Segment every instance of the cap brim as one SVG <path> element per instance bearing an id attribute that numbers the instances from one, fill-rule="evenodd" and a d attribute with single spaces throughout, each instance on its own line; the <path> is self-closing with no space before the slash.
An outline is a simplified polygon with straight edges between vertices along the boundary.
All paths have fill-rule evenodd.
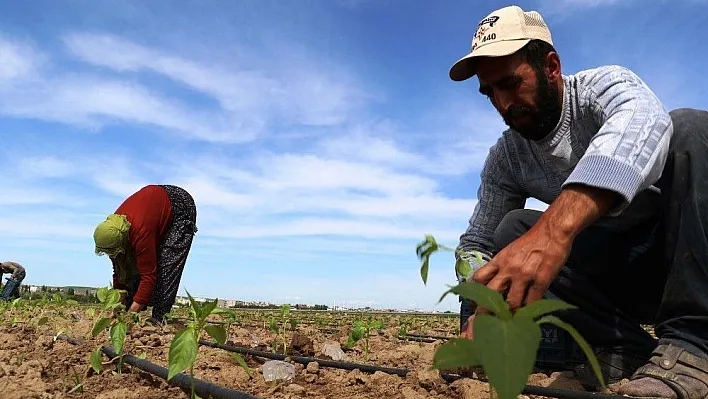
<path id="1" fill-rule="evenodd" d="M 497 57 L 506 56 L 514 53 L 530 42 L 530 39 L 520 39 L 516 40 L 509 40 L 492 43 L 477 48 L 473 52 L 458 60 L 451 68 L 449 72 L 450 79 L 454 81 L 463 81 L 470 78 L 476 74 L 476 65 L 480 57 Z"/>

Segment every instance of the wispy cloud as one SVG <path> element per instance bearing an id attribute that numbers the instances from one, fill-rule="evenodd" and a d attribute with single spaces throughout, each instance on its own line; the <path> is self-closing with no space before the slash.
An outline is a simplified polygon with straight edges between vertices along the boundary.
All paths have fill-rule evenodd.
<path id="1" fill-rule="evenodd" d="M 149 71 L 163 75 L 180 84 L 214 98 L 224 112 L 232 116 L 230 122 L 236 124 L 233 134 L 252 128 L 252 134 L 259 133 L 267 126 L 280 123 L 322 126 L 342 124 L 369 94 L 360 89 L 345 70 L 326 70 L 301 61 L 289 54 L 272 54 L 272 58 L 259 55 L 243 55 L 225 65 L 207 64 L 176 56 L 107 34 L 74 33 L 64 37 L 64 42 L 69 52 L 83 61 L 97 66 L 106 67 L 119 72 L 132 72 Z"/>
<path id="2" fill-rule="evenodd" d="M 0 86 L 11 83 L 17 79 L 27 79 L 32 77 L 36 74 L 39 67 L 46 62 L 46 58 L 37 52 L 32 44 L 23 41 L 6 39 L 0 36 Z"/>

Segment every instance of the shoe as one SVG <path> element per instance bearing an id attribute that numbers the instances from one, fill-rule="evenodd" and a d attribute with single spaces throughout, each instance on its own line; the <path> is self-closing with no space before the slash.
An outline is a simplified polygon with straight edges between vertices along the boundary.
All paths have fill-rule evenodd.
<path id="1" fill-rule="evenodd" d="M 633 353 L 620 350 L 615 348 L 611 349 L 600 349 L 595 352 L 605 384 L 608 385 L 616 383 L 626 378 L 630 378 L 634 374 L 637 369 L 643 365 L 649 360 L 651 353 L 641 354 Z M 600 391 L 602 388 L 589 361 L 577 366 L 573 370 L 576 378 L 587 391 Z"/>

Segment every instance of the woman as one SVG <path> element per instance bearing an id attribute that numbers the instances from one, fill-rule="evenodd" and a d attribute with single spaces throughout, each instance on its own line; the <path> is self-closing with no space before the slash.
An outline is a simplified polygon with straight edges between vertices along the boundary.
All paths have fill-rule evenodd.
<path id="1" fill-rule="evenodd" d="M 128 291 L 123 302 L 129 311 L 138 312 L 152 305 L 152 317 L 154 322 L 162 323 L 165 315 L 170 311 L 175 301 L 183 270 L 196 232 L 196 208 L 192 196 L 185 190 L 179 187 L 170 185 L 147 185 L 129 197 L 94 230 L 95 253 L 99 255 L 107 254 L 113 263 L 113 287 Z"/>

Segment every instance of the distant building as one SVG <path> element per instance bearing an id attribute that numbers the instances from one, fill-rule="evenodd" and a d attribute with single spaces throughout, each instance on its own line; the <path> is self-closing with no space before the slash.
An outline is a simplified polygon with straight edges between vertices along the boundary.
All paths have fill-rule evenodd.
<path id="1" fill-rule="evenodd" d="M 227 300 L 221 299 L 217 301 L 217 306 L 223 308 L 228 308 L 235 307 L 237 303 L 237 301 L 235 300 Z"/>

